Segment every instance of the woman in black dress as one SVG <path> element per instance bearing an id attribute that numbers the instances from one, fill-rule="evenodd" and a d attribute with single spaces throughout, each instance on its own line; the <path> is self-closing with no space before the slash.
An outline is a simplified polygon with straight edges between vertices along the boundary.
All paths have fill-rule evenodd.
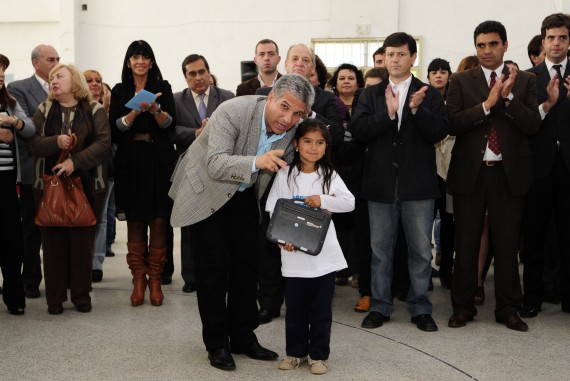
<path id="1" fill-rule="evenodd" d="M 168 195 L 170 180 L 177 156 L 169 137 L 169 132 L 175 125 L 175 109 L 172 91 L 169 83 L 163 79 L 151 47 L 147 42 L 140 40 L 130 44 L 125 55 L 122 71 L 122 82 L 117 84 L 112 91 L 110 113 L 110 122 L 113 134 L 113 141 L 117 144 L 115 182 L 117 214 L 118 219 L 127 219 L 128 235 L 128 245 L 127 261 L 133 277 L 134 288 L 131 298 L 132 306 L 143 305 L 145 290 L 148 282 L 151 305 L 160 306 L 163 301 L 160 278 L 166 259 L 166 234 L 172 207 L 172 202 Z M 138 105 L 138 111 L 129 108 L 124 105 L 143 89 L 156 95 L 156 99 L 150 103 L 142 102 Z"/>

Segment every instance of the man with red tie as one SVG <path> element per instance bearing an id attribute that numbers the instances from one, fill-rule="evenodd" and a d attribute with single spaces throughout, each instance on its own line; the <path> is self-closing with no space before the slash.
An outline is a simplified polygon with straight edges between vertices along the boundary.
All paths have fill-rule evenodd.
<path id="1" fill-rule="evenodd" d="M 447 184 L 454 197 L 453 204 L 456 227 L 456 257 L 451 296 L 454 313 L 449 320 L 448 326 L 453 328 L 465 326 L 478 313 L 473 303 L 477 285 L 477 266 L 481 232 L 485 215 L 488 213 L 490 235 L 495 255 L 495 291 L 496 299 L 495 320 L 513 330 L 528 331 L 528 326 L 519 318 L 517 310 L 522 305 L 522 296 L 517 259 L 524 202 L 524 198 L 532 183 L 532 153 L 527 136 L 536 132 L 540 126 L 535 79 L 534 75 L 506 67 L 503 57 L 508 48 L 507 34 L 503 25 L 496 21 L 486 21 L 477 26 L 474 33 L 474 41 L 480 66 L 469 70 L 454 74 L 451 78 L 446 106 L 448 110 L 451 125 L 450 134 L 456 136 L 448 177 Z"/>

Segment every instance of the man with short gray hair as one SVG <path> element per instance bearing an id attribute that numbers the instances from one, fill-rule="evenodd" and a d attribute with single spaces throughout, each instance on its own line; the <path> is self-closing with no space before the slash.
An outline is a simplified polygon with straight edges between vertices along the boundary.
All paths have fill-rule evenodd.
<path id="1" fill-rule="evenodd" d="M 314 91 L 307 79 L 294 75 L 285 75 L 278 80 L 268 97 L 254 96 L 237 97 L 222 103 L 211 116 L 204 130 L 181 157 L 173 176 L 173 183 L 169 193 L 174 202 L 171 220 L 172 227 L 189 226 L 191 250 L 194 255 L 198 304 L 203 327 L 203 338 L 211 365 L 222 370 L 235 370 L 235 363 L 230 353 L 243 354 L 257 360 L 275 360 L 279 355 L 260 346 L 254 331 L 260 325 L 256 300 L 258 271 L 258 225 L 260 209 L 259 201 L 275 173 L 292 161 L 294 148 L 292 142 L 297 124 L 307 115 L 314 98 Z"/>
<path id="2" fill-rule="evenodd" d="M 18 139 L 18 150 L 21 167 L 20 201 L 22 222 L 24 235 L 23 268 L 22 273 L 26 297 L 31 298 L 40 298 L 39 284 L 42 280 L 41 263 L 40 255 L 41 237 L 38 227 L 34 225 L 36 210 L 32 188 L 33 176 L 33 160 L 29 153 L 26 139 Z M 39 104 L 46 100 L 49 92 L 48 73 L 59 62 L 60 58 L 56 50 L 51 45 L 37 45 L 31 52 L 31 61 L 36 72 L 30 78 L 14 81 L 8 85 L 8 89 L 22 108 L 28 117 L 32 118 Z"/>

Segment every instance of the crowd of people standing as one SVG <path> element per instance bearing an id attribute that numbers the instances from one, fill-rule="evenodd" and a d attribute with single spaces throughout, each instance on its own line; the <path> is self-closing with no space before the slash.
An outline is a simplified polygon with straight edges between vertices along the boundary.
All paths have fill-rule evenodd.
<path id="1" fill-rule="evenodd" d="M 55 48 L 41 44 L 32 50 L 33 76 L 5 85 L 3 76 L 11 61 L 0 53 L 0 183 L 3 209 L 0 232 L 9 244 L 0 251 L 3 300 L 11 315 L 25 315 L 25 298 L 39 298 L 43 279 L 49 314 L 62 315 L 68 296 L 78 312 L 91 312 L 90 283 L 103 281 L 103 258 L 112 255 L 115 218 L 127 221 L 127 263 L 133 277 L 132 307 L 144 305 L 147 286 L 151 305 L 160 306 L 165 301 L 161 286 L 172 281 L 173 228 L 181 228 L 181 271 L 185 292 L 197 292 L 203 339 L 211 366 L 227 371 L 237 368 L 231 353 L 242 353 L 257 360 L 276 360 L 278 355 L 260 344 L 254 330 L 280 316 L 285 302 L 286 354 L 278 368 L 289 371 L 308 360 L 312 374 L 327 373 L 334 287 L 351 283 L 361 293 L 353 310 L 364 313 L 362 328 L 375 329 L 390 321 L 396 297 L 405 301 L 411 322 L 421 331 L 438 332 L 429 295 L 435 273 L 450 294 L 452 314 L 446 325 L 459 329 L 473 320 L 485 300 L 484 281 L 492 260 L 494 268 L 495 321 L 515 331 L 529 331 L 522 318 L 536 318 L 545 302 L 560 304 L 563 312 L 570 313 L 570 256 L 567 243 L 570 220 L 570 160 L 568 124 L 570 120 L 570 15 L 558 13 L 545 17 L 539 35 L 528 44 L 532 68 L 525 72 L 503 58 L 509 49 L 506 29 L 499 21 L 482 21 L 472 33 L 476 54 L 465 58 L 453 74 L 448 60 L 437 58 L 428 65 L 426 82 L 411 73 L 418 54 L 415 38 L 405 32 L 391 33 L 373 55 L 375 67 L 365 73 L 350 63 L 343 63 L 330 75 L 324 63 L 304 44 L 291 45 L 286 52 L 283 75 L 276 69 L 281 60 L 278 44 L 268 38 L 257 42 L 254 58 L 259 73 L 237 86 L 236 94 L 216 86 L 205 56 L 190 53 L 180 65 L 188 87 L 176 93 L 162 76 L 153 48 L 142 39 L 129 44 L 122 63 L 121 82 L 109 88 L 97 70 L 61 63 Z M 323 251 L 316 258 L 295 251 L 290 242 L 277 247 L 264 238 L 277 198 L 301 198 L 306 205 L 334 212 Z M 53 173 L 59 176 L 79 176 L 99 224 L 90 227 L 40 228 L 33 223 L 43 190 L 42 176 Z M 432 268 L 432 233 L 439 239 L 435 261 L 440 270 Z M 72 153 L 58 161 L 62 149 Z M 519 261 L 524 263 L 521 288 Z M 73 133 L 79 144 L 71 147 Z"/>

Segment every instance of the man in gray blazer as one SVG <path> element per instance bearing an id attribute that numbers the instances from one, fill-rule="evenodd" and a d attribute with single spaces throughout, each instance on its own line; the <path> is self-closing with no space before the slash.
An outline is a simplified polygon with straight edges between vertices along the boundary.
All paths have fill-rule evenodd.
<path id="1" fill-rule="evenodd" d="M 182 69 L 188 88 L 174 94 L 174 99 L 176 108 L 177 124 L 171 135 L 171 140 L 176 146 L 176 150 L 179 155 L 186 151 L 192 142 L 198 137 L 205 127 L 209 118 L 217 107 L 225 101 L 235 97 L 232 92 L 210 85 L 210 69 L 206 58 L 197 54 L 191 54 L 185 58 L 182 64 Z M 196 288 L 196 284 L 193 260 L 190 249 L 189 236 L 189 227 L 181 227 L 181 274 L 184 281 L 183 292 L 193 292 Z M 165 274 L 171 278 L 173 270 L 172 256 L 170 254 L 164 270 L 163 279 Z M 200 102 L 204 103 L 202 111 L 204 115 L 200 115 Z"/>
<path id="2" fill-rule="evenodd" d="M 191 250 L 194 254 L 196 273 L 198 305 L 203 326 L 202 331 L 211 366 L 225 370 L 235 370 L 235 363 L 230 353 L 243 354 L 258 360 L 275 360 L 279 355 L 260 346 L 254 331 L 260 325 L 257 306 L 258 224 L 260 217 L 260 199 L 276 171 L 286 166 L 293 156 L 292 141 L 296 126 L 309 111 L 314 99 L 314 90 L 306 79 L 296 75 L 286 75 L 277 81 L 268 97 L 258 96 L 237 97 L 224 103 L 213 113 L 204 130 L 179 160 L 173 176 L 173 182 L 169 194 L 174 201 L 171 222 L 173 227 L 189 226 Z"/>
<path id="3" fill-rule="evenodd" d="M 42 280 L 41 263 L 40 255 L 41 237 L 39 230 L 34 223 L 36 211 L 32 189 L 33 179 L 33 160 L 29 153 L 26 139 L 18 139 L 18 151 L 21 168 L 20 200 L 24 239 L 23 267 L 22 274 L 26 298 L 40 298 L 39 284 Z M 35 70 L 34 74 L 29 78 L 12 82 L 8 85 L 8 89 L 15 98 L 28 117 L 32 118 L 39 104 L 47 99 L 49 91 L 49 84 L 48 75 L 50 71 L 60 60 L 57 52 L 51 45 L 37 45 L 31 53 L 31 60 Z"/>

